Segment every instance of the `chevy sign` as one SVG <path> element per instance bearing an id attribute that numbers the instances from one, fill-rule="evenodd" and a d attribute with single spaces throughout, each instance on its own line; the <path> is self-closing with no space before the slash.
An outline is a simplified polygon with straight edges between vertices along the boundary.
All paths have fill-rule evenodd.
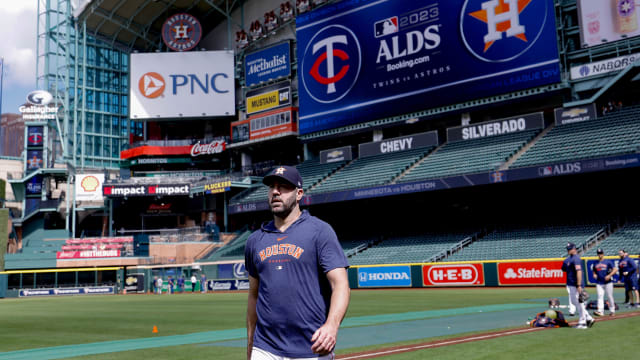
<path id="1" fill-rule="evenodd" d="M 358 287 L 410 287 L 412 284 L 410 266 L 390 266 L 386 267 L 380 266 L 375 267 L 364 267 L 358 268 Z"/>

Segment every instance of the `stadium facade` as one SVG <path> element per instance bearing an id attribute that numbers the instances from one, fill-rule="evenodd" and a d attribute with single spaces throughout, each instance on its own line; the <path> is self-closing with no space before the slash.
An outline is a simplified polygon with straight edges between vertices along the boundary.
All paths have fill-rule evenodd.
<path id="1" fill-rule="evenodd" d="M 38 21 L 38 87 L 51 93 L 58 110 L 54 119 L 24 123 L 27 128 L 45 128 L 43 166 L 25 170 L 24 177 L 10 182 L 26 209 L 14 224 L 22 229 L 23 244 L 48 238 L 133 237 L 135 242 L 114 241 L 114 259 L 100 253 L 59 255 L 79 244 L 48 242 L 58 255 L 34 261 L 20 253 L 7 257 L 7 268 L 144 265 L 161 267 L 164 263 L 214 260 L 241 261 L 242 235 L 222 252 L 203 229 L 214 222 L 225 236 L 254 227 L 269 216 L 265 190 L 259 177 L 278 164 L 298 165 L 305 182 L 304 205 L 329 220 L 357 245 L 348 250 L 356 264 L 375 261 L 357 254 L 395 235 L 388 221 L 414 235 L 426 215 L 458 235 L 435 250 L 425 250 L 408 262 L 437 261 L 463 256 L 458 251 L 493 233 L 501 218 L 516 222 L 512 207 L 517 207 L 522 219 L 557 220 L 562 212 L 571 223 L 589 216 L 586 205 L 606 221 L 592 235 L 604 228 L 611 233 L 636 213 L 616 200 L 615 221 L 602 209 L 612 205 L 597 195 L 586 202 L 571 184 L 575 181 L 586 186 L 604 182 L 622 195 L 637 172 L 640 146 L 637 95 L 639 29 L 629 18 L 637 15 L 616 13 L 609 2 L 578 0 L 519 2 L 506 0 L 432 1 L 238 1 L 57 1 L 40 1 Z M 528 191 L 571 199 L 572 205 L 546 207 L 532 198 L 526 207 L 513 200 Z M 588 236 L 583 242 L 585 252 L 604 238 Z M 358 235 L 354 228 L 367 228 L 372 218 L 381 224 Z"/>

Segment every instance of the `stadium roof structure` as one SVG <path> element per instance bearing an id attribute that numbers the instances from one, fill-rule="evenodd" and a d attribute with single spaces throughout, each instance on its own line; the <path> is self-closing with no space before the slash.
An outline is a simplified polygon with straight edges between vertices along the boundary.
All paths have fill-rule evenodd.
<path id="1" fill-rule="evenodd" d="M 192 15 L 198 18 L 203 27 L 203 34 L 207 33 L 224 20 L 229 18 L 228 27 L 232 24 L 231 12 L 241 6 L 246 1 L 238 0 L 90 0 L 80 5 L 73 13 L 78 22 L 86 26 L 87 34 L 91 35 L 127 52 L 135 50 L 144 51 L 151 51 L 160 48 L 163 44 L 161 30 L 164 21 L 171 15 L 184 12 Z"/>

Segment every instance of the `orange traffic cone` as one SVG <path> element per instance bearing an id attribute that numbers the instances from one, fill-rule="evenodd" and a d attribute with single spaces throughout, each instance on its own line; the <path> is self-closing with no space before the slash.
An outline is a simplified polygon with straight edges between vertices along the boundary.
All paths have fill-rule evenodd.
<path id="1" fill-rule="evenodd" d="M 157 326 L 154 325 L 153 328 L 152 333 L 158 333 L 158 329 Z"/>

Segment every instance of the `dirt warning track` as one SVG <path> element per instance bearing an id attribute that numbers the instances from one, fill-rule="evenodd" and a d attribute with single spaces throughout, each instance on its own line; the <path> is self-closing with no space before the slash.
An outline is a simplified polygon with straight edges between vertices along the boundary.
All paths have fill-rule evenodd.
<path id="1" fill-rule="evenodd" d="M 488 332 L 484 333 L 433 341 L 416 344 L 391 347 L 362 352 L 340 355 L 335 358 L 339 360 L 353 360 L 368 359 L 421 350 L 465 343 L 493 339 L 512 335 L 516 335 L 538 331 L 547 330 L 550 328 L 525 328 L 521 329 L 510 329 L 499 331 Z M 618 315 L 614 317 L 601 317 L 596 321 L 607 321 L 640 316 L 640 312 L 631 312 Z M 572 327 L 577 322 L 571 322 Z"/>

